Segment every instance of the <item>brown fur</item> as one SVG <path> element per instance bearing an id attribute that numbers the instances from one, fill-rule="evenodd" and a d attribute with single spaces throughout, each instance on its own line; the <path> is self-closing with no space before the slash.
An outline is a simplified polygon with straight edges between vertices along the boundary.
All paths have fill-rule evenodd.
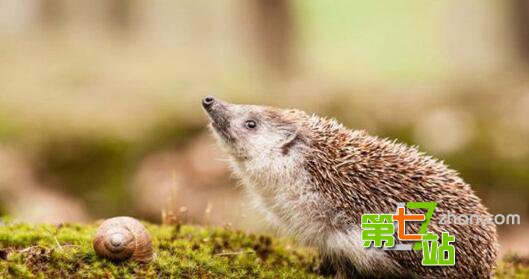
<path id="1" fill-rule="evenodd" d="M 278 225 L 304 243 L 318 246 L 324 258 L 343 277 L 371 277 L 462 278 L 488 278 L 493 275 L 497 251 L 497 238 L 495 225 L 477 225 L 439 224 L 440 215 L 445 213 L 488 216 L 487 210 L 468 185 L 456 173 L 437 160 L 420 152 L 415 148 L 369 135 L 362 131 L 352 131 L 332 120 L 308 115 L 301 111 L 246 105 L 236 105 L 217 101 L 206 109 L 212 122 L 213 130 L 232 158 L 232 165 L 260 209 L 265 213 L 271 223 Z M 436 201 L 438 205 L 427 230 L 439 235 L 445 231 L 456 237 L 456 265 L 452 267 L 425 267 L 421 265 L 422 251 L 368 251 L 358 245 L 361 215 L 367 213 L 391 213 L 395 211 L 397 202 L 407 202 Z M 259 123 L 256 129 L 245 129 L 243 124 L 248 118 Z M 418 232 L 419 222 L 407 222 L 408 232 Z"/>
<path id="2" fill-rule="evenodd" d="M 442 163 L 410 147 L 368 135 L 363 132 L 353 132 L 331 120 L 320 119 L 305 123 L 305 136 L 310 139 L 309 146 L 312 151 L 307 153 L 307 168 L 311 174 L 314 183 L 328 201 L 355 220 L 359 221 L 363 213 L 390 213 L 395 211 L 395 202 L 420 201 L 437 201 L 438 205 L 430 223 L 428 230 L 440 235 L 444 230 L 457 237 L 455 243 L 457 258 L 455 267 L 425 267 L 421 265 L 422 253 L 413 251 L 387 251 L 403 269 L 415 271 L 420 277 L 474 278 L 488 278 L 493 274 L 497 252 L 497 239 L 495 225 L 439 225 L 439 215 L 449 211 L 453 214 L 477 214 L 485 218 L 489 213 L 468 185 L 454 171 L 449 169 Z M 414 226 L 410 231 L 418 232 L 418 223 Z"/>

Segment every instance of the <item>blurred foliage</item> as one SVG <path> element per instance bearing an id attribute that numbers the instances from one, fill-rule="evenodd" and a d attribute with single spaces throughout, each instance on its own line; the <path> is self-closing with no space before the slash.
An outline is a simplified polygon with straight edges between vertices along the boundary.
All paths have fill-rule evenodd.
<path id="1" fill-rule="evenodd" d="M 12 150 L 26 161 L 22 168 L 6 155 L 6 169 L 21 168 L 20 173 L 34 173 L 37 188 L 59 190 L 83 205 L 89 218 L 123 214 L 140 215 L 142 205 L 130 203 L 135 194 L 131 189 L 140 166 L 150 155 L 170 150 L 178 155 L 205 131 L 206 119 L 199 106 L 202 96 L 213 94 L 230 101 L 292 107 L 335 118 L 354 129 L 364 129 L 373 134 L 420 146 L 421 150 L 444 160 L 467 180 L 494 213 L 529 214 L 529 182 L 529 86 L 527 62 L 517 55 L 509 16 L 510 2 L 480 1 L 463 2 L 454 0 L 432 3 L 421 1 L 354 1 L 294 0 L 264 12 L 251 10 L 262 6 L 250 1 L 216 1 L 206 4 L 190 0 L 178 1 L 159 0 L 152 4 L 123 1 L 123 10 L 113 0 L 70 4 L 63 0 L 35 1 L 33 5 L 10 0 L 0 3 L 0 22 L 0 153 Z M 18 214 L 3 191 L 16 191 L 24 188 L 15 179 L 4 183 L 0 174 L 0 213 Z M 289 58 L 288 70 L 266 66 L 268 54 Z M 271 22 L 285 22 L 286 33 L 266 31 Z M 254 55 L 268 40 L 277 40 L 264 55 Z M 190 188 L 199 177 L 194 177 L 181 183 Z M 264 20 L 256 15 L 275 17 L 282 20 Z M 231 184 L 216 187 L 233 189 Z M 278 73 L 270 74 L 268 69 L 275 69 Z M 22 204 L 28 208 L 39 204 Z"/>
<path id="2" fill-rule="evenodd" d="M 88 203 L 94 216 L 104 216 L 130 213 L 130 195 L 128 185 L 132 184 L 132 175 L 135 171 L 138 163 L 146 155 L 156 150 L 182 145 L 183 141 L 190 138 L 197 133 L 198 128 L 181 126 L 177 120 L 169 121 L 165 120 L 155 126 L 148 132 L 149 138 L 133 141 L 115 137 L 103 137 L 96 135 L 89 137 L 78 137 L 53 139 L 41 147 L 35 158 L 38 167 L 37 171 L 39 176 L 45 181 L 51 181 L 50 185 L 54 185 L 64 191 L 81 198 Z"/>

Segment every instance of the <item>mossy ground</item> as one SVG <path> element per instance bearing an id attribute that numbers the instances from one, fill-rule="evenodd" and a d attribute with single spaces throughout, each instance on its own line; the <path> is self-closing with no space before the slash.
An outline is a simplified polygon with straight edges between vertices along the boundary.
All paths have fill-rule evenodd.
<path id="1" fill-rule="evenodd" d="M 509 255 L 504 258 L 504 260 L 498 264 L 496 278 L 513 278 L 522 279 L 529 278 L 529 258 L 525 257 L 522 257 L 514 255 Z"/>
<path id="2" fill-rule="evenodd" d="M 174 278 L 318 278 L 313 270 L 317 263 L 317 257 L 314 251 L 295 247 L 284 241 L 274 239 L 268 236 L 250 234 L 223 228 L 206 228 L 191 226 L 162 226 L 146 224 L 151 234 L 157 257 L 151 263 L 142 264 L 131 261 L 115 263 L 97 257 L 92 248 L 92 239 L 97 225 L 66 224 L 61 226 L 43 224 L 35 225 L 9 222 L 0 227 L 0 278 L 29 278 L 33 277 L 60 278 L 69 277 L 80 278 L 135 278 L 139 277 Z"/>
<path id="3" fill-rule="evenodd" d="M 143 264 L 132 261 L 114 263 L 96 256 L 92 248 L 92 239 L 97 225 L 64 224 L 59 226 L 46 224 L 35 225 L 11 222 L 4 220 L 0 227 L 0 278 L 152 278 L 319 278 L 314 271 L 318 262 L 317 254 L 312 250 L 297 247 L 284 240 L 275 239 L 269 236 L 249 234 L 225 228 L 208 228 L 192 226 L 174 226 L 145 224 L 151 234 L 157 257 L 151 263 Z M 529 278 L 529 259 L 509 255 L 498 266 L 497 278 Z"/>

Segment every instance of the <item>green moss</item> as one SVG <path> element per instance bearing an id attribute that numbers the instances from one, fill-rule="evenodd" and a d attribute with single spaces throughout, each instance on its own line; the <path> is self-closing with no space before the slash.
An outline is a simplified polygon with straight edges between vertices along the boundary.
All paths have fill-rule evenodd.
<path id="1" fill-rule="evenodd" d="M 522 257 L 514 255 L 507 255 L 504 259 L 498 266 L 496 274 L 496 278 L 521 278 L 519 279 L 529 278 L 529 258 L 525 257 Z"/>
<path id="2" fill-rule="evenodd" d="M 36 225 L 17 223 L 4 219 L 5 226 L 0 223 L 0 278 L 62 278 L 66 277 L 85 278 L 239 278 L 319 278 L 314 272 L 318 259 L 316 254 L 313 250 L 296 247 L 289 242 L 262 235 L 246 234 L 242 232 L 220 228 L 207 228 L 192 226 L 161 226 L 146 224 L 152 236 L 156 257 L 151 263 L 143 264 L 132 261 L 114 263 L 96 256 L 92 248 L 92 239 L 97 225 L 67 224 L 60 226 L 46 224 Z M 506 257 L 498 266 L 496 278 L 529 278 L 529 259 L 512 255 Z"/>
<path id="3" fill-rule="evenodd" d="M 153 262 L 146 264 L 129 261 L 121 263 L 114 263 L 97 257 L 91 246 L 96 227 L 95 225 L 66 224 L 61 226 L 47 225 L 35 225 L 8 222 L 4 226 L 0 226 L 0 278 L 32 278 L 47 277 L 51 278 L 76 277 L 91 278 L 110 277 L 127 278 L 148 277 L 167 278 L 171 277 L 184 278 L 220 278 L 224 277 L 237 278 L 312 278 L 318 277 L 313 271 L 316 265 L 317 257 L 314 251 L 295 247 L 285 241 L 274 239 L 268 236 L 249 234 L 224 228 L 206 228 L 191 226 L 160 226 L 147 224 L 157 256 Z"/>

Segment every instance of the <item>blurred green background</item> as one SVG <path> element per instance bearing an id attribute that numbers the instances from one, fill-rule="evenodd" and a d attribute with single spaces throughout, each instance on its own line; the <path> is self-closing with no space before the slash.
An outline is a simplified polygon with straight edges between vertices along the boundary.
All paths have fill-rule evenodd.
<path id="1" fill-rule="evenodd" d="M 0 213 L 23 220 L 41 222 L 85 221 L 117 215 L 129 215 L 154 221 L 170 216 L 193 223 L 230 225 L 249 230 L 264 230 L 260 221 L 247 206 L 214 141 L 206 130 L 206 118 L 201 111 L 200 99 L 209 93 L 230 101 L 292 107 L 336 118 L 349 127 L 412 144 L 442 159 L 471 184 L 493 213 L 520 214 L 522 226 L 500 226 L 503 250 L 529 254 L 526 218 L 529 211 L 529 4 L 524 0 L 494 1 L 393 1 L 302 0 L 136 1 L 114 0 L 73 1 L 63 0 L 0 0 Z"/>

